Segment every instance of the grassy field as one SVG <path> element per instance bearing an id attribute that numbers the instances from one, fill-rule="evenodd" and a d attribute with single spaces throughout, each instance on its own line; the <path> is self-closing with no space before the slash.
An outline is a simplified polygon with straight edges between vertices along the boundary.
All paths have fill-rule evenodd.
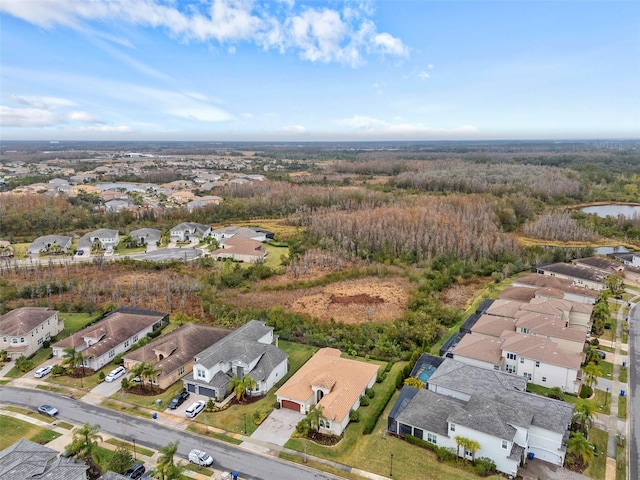
<path id="1" fill-rule="evenodd" d="M 588 466 L 583 473 L 588 476 L 596 480 L 605 480 L 606 460 L 606 454 L 608 438 L 608 433 L 603 430 L 592 428 L 589 433 L 589 441 L 595 445 L 598 456 L 593 458 Z"/>
<path id="2" fill-rule="evenodd" d="M 58 335 L 58 339 L 65 338 L 80 330 L 90 323 L 98 319 L 101 315 L 95 313 L 91 314 L 85 313 L 60 313 L 59 316 L 64 319 L 65 328 L 62 333 Z"/>
<path id="3" fill-rule="evenodd" d="M 37 419 L 44 422 L 48 423 L 52 423 L 56 420 L 48 415 L 44 415 L 34 410 L 30 410 L 26 408 L 11 406 L 8 405 L 3 407 L 3 411 L 4 410 L 29 416 Z"/>
<path id="4" fill-rule="evenodd" d="M 618 418 L 625 419 L 626 419 L 627 415 L 627 398 L 626 396 L 624 397 L 618 397 Z"/>
<path id="5" fill-rule="evenodd" d="M 0 431 L 2 431 L 2 435 L 0 435 L 0 450 L 5 449 L 21 439 L 29 439 L 35 442 L 52 440 L 60 435 L 45 428 L 5 415 L 0 414 Z"/>
<path id="6" fill-rule="evenodd" d="M 265 265 L 271 268 L 277 268 L 281 266 L 281 256 L 283 255 L 286 257 L 289 253 L 288 247 L 277 247 L 267 244 L 263 244 L 267 252 L 267 255 L 265 259 Z"/>
<path id="7" fill-rule="evenodd" d="M 619 381 L 623 383 L 627 383 L 627 373 L 628 375 L 627 367 L 625 366 L 621 366 L 620 368 L 619 377 Z"/>
<path id="8" fill-rule="evenodd" d="M 616 453 L 616 480 L 626 480 L 627 463 L 626 458 L 626 450 L 624 445 L 617 444 Z"/>
<path id="9" fill-rule="evenodd" d="M 38 367 L 42 363 L 47 360 L 50 356 L 52 351 L 51 347 L 47 348 L 42 348 L 35 353 L 31 359 L 33 367 L 27 372 L 23 372 L 14 366 L 5 376 L 12 378 L 17 378 L 21 377 L 27 373 L 32 371 Z"/>
<path id="10" fill-rule="evenodd" d="M 151 395 L 147 396 L 134 394 L 121 390 L 113 395 L 111 398 L 152 410 L 159 411 L 164 411 L 172 398 L 185 387 L 182 382 L 177 382 L 163 392 L 156 395 Z M 158 399 L 162 400 L 160 404 L 156 403 Z"/>
<path id="11" fill-rule="evenodd" d="M 605 361 L 600 361 L 598 364 L 598 368 L 600 369 L 602 373 L 601 377 L 609 379 L 611 379 L 613 374 L 613 363 Z"/>
<path id="12" fill-rule="evenodd" d="M 117 447 L 123 447 L 132 452 L 134 451 L 134 444 L 126 442 L 116 438 L 111 438 L 105 441 L 105 443 L 108 443 Z M 144 456 L 151 457 L 155 452 L 140 446 L 138 443 L 135 447 L 135 452 Z"/>

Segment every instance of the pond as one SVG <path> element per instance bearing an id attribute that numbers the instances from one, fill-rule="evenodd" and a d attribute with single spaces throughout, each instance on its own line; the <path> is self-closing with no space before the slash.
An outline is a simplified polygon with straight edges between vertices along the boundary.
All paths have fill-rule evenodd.
<path id="1" fill-rule="evenodd" d="M 623 246 L 617 246 L 613 247 L 609 246 L 605 246 L 603 247 L 598 247 L 594 248 L 594 254 L 605 255 L 619 253 L 628 253 L 631 251 L 629 250 Z"/>
<path id="2" fill-rule="evenodd" d="M 640 216 L 640 205 L 622 205 L 611 204 L 607 205 L 600 205 L 581 208 L 580 211 L 589 214 L 594 214 L 594 213 L 603 218 L 608 216 L 617 217 L 621 215 L 631 219 L 635 215 Z"/>

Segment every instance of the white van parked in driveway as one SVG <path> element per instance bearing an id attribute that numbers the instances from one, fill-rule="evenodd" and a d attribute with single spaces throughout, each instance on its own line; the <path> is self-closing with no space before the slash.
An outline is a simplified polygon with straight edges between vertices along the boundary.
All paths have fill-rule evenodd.
<path id="1" fill-rule="evenodd" d="M 110 372 L 105 378 L 106 383 L 107 382 L 112 382 L 123 375 L 126 371 L 124 367 L 120 366 Z"/>

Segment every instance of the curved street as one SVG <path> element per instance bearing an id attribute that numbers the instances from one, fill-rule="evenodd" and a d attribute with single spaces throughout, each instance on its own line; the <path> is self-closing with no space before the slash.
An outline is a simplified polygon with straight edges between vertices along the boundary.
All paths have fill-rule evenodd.
<path id="1" fill-rule="evenodd" d="M 156 450 L 170 442 L 179 441 L 177 455 L 186 459 L 190 450 L 196 448 L 204 450 L 214 458 L 214 466 L 219 469 L 238 472 L 242 478 L 253 480 L 293 479 L 300 480 L 338 480 L 339 477 L 305 467 L 305 466 L 286 462 L 273 457 L 249 451 L 234 445 L 201 437 L 164 424 L 159 420 L 147 420 L 43 391 L 5 386 L 0 386 L 0 402 L 11 404 L 34 410 L 41 404 L 52 404 L 59 410 L 58 418 L 77 424 L 99 424 L 102 432 L 127 440 L 135 439 L 136 443 Z"/>

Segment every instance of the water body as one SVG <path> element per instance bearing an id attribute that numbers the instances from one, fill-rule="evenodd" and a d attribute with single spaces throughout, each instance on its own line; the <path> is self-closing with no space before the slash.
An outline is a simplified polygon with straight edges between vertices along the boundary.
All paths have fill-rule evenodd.
<path id="1" fill-rule="evenodd" d="M 605 255 L 619 253 L 628 253 L 631 251 L 629 250 L 623 246 L 619 246 L 613 247 L 607 246 L 605 247 L 600 247 L 594 248 L 594 253 L 596 254 Z"/>
<path id="2" fill-rule="evenodd" d="M 585 207 L 579 210 L 588 214 L 594 214 L 594 213 L 603 218 L 609 216 L 617 218 L 620 214 L 627 218 L 631 218 L 635 215 L 640 217 L 640 205 L 615 205 L 611 204 L 609 205 L 602 205 Z"/>

